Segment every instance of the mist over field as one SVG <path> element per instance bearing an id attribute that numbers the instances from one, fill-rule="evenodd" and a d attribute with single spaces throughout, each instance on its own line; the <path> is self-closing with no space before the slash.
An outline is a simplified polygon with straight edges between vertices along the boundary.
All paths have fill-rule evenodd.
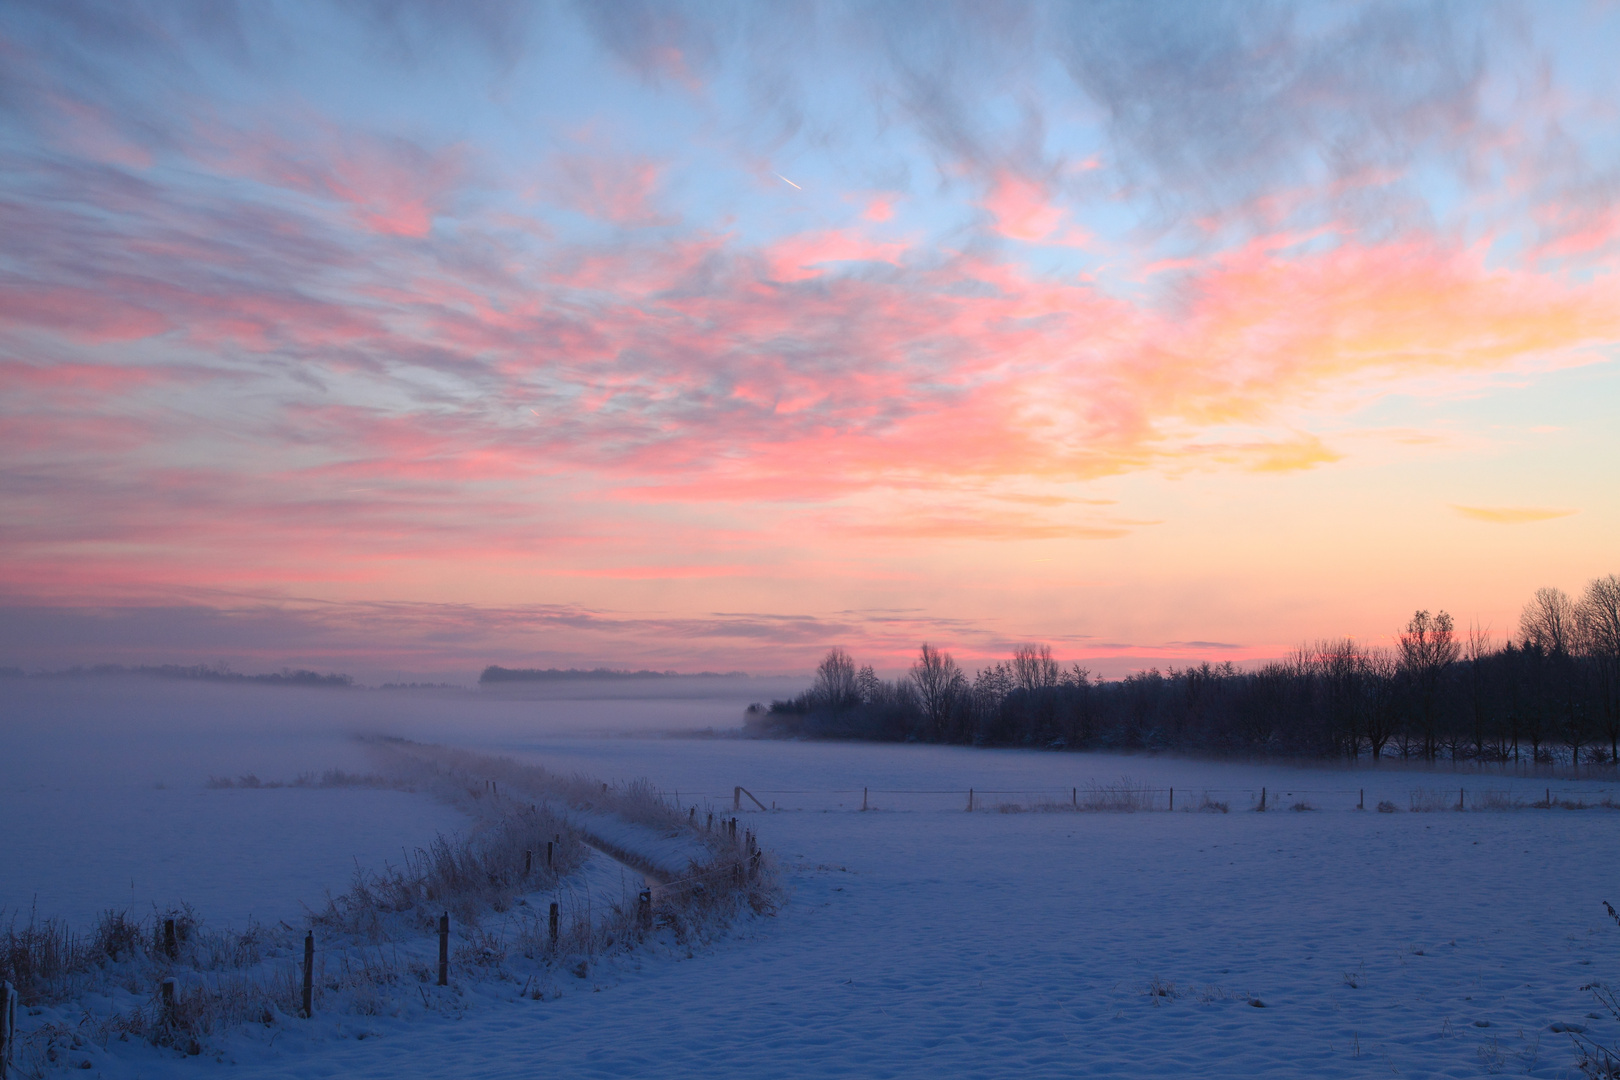
<path id="1" fill-rule="evenodd" d="M 348 880 L 356 861 L 373 865 L 466 823 L 453 812 L 402 792 L 340 789 L 240 791 L 208 788 L 214 778 L 289 782 L 335 769 L 363 775 L 376 767 L 355 737 L 380 734 L 501 749 L 525 739 L 642 734 L 736 727 L 753 687 L 748 680 L 715 680 L 659 695 L 627 683 L 528 689 L 499 697 L 465 690 L 371 691 L 242 686 L 124 676 L 110 678 L 6 679 L 0 713 L 0 813 L 17 825 L 7 833 L 8 872 L 0 884 L 0 906 L 25 917 L 29 907 L 85 925 L 108 906 L 141 910 L 186 901 L 223 920 L 290 918 Z"/>

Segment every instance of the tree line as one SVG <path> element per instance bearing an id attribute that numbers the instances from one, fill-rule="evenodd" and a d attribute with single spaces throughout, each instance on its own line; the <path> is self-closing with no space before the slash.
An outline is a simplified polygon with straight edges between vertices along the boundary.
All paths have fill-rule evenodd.
<path id="1" fill-rule="evenodd" d="M 1620 756 L 1620 575 L 1593 579 L 1577 600 L 1555 588 L 1540 588 L 1524 607 L 1517 632 L 1499 645 L 1479 627 L 1460 632 L 1448 612 L 1416 611 L 1389 650 L 1342 638 L 1302 645 L 1286 658 L 1245 670 L 1229 662 L 1140 672 L 1105 681 L 1078 664 L 1061 665 L 1046 644 L 1019 645 L 1011 658 L 969 674 L 947 653 L 925 642 L 907 674 L 887 681 L 836 646 L 821 660 L 812 686 L 796 697 L 750 708 L 746 726 L 753 734 L 1063 749 L 1155 749 L 1316 757 L 1615 765 Z"/>
<path id="2" fill-rule="evenodd" d="M 22 669 L 13 667 L 0 668 L 0 677 L 55 679 L 95 678 L 133 676 L 192 681 L 262 684 L 330 688 L 349 688 L 354 686 L 354 680 L 350 675 L 337 673 L 320 673 L 312 670 L 283 668 L 278 672 L 251 674 L 235 672 L 226 664 L 179 665 L 175 664 L 129 666 L 110 664 L 80 665 L 54 672 L 40 672 L 28 677 Z"/>

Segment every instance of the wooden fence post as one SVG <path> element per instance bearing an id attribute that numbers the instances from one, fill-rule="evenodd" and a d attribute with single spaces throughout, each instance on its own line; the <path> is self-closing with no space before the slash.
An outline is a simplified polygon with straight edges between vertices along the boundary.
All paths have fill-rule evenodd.
<path id="1" fill-rule="evenodd" d="M 548 871 L 554 870 L 554 841 L 547 841 L 546 858 Z"/>
<path id="2" fill-rule="evenodd" d="M 1077 793 L 1077 787 L 1073 787 L 1071 794 L 1072 808 L 1076 810 L 1078 809 Z"/>
<path id="3" fill-rule="evenodd" d="M 1174 789 L 1172 786 L 1169 790 L 1169 804 L 1168 808 L 1172 813 L 1174 809 Z"/>
<path id="4" fill-rule="evenodd" d="M 866 811 L 868 808 L 868 799 L 869 789 L 864 787 L 863 788 L 863 796 L 862 811 Z"/>
<path id="5" fill-rule="evenodd" d="M 177 941 L 175 921 L 172 917 L 164 920 L 164 951 L 167 957 L 172 960 L 177 958 Z"/>
<path id="6" fill-rule="evenodd" d="M 652 905 L 650 889 L 644 889 L 639 893 L 638 904 L 638 921 L 640 929 L 643 934 L 650 933 L 652 926 Z"/>
<path id="7" fill-rule="evenodd" d="M 1359 789 L 1358 810 L 1364 810 L 1364 798 L 1365 794 L 1364 789 Z"/>
<path id="8" fill-rule="evenodd" d="M 971 812 L 973 810 L 974 800 L 974 792 L 972 788 L 970 788 L 968 793 L 967 810 Z"/>
<path id="9" fill-rule="evenodd" d="M 734 788 L 734 811 L 740 811 L 740 804 L 742 789 L 739 785 Z"/>
<path id="10" fill-rule="evenodd" d="M 160 986 L 160 996 L 165 1022 L 171 1022 L 174 1018 L 176 1007 L 176 980 L 172 977 L 162 979 Z"/>
<path id="11" fill-rule="evenodd" d="M 439 921 L 438 932 L 439 940 L 438 977 L 438 986 L 448 986 L 448 956 L 449 934 L 449 914 L 445 912 Z"/>
<path id="12" fill-rule="evenodd" d="M 304 955 L 302 989 L 302 1007 L 304 1018 L 312 1018 L 313 1006 L 313 982 L 314 942 L 312 930 L 306 934 L 304 946 Z"/>
<path id="13" fill-rule="evenodd" d="M 1459 789 L 1459 796 L 1458 811 L 1465 809 L 1464 797 L 1465 793 L 1465 789 Z"/>
<path id="14" fill-rule="evenodd" d="M 10 1075 L 15 1037 L 17 992 L 10 981 L 0 982 L 0 1080 L 5 1080 Z"/>
<path id="15" fill-rule="evenodd" d="M 1267 806 L 1267 797 L 1266 788 L 1263 787 L 1258 810 L 1265 811 Z"/>

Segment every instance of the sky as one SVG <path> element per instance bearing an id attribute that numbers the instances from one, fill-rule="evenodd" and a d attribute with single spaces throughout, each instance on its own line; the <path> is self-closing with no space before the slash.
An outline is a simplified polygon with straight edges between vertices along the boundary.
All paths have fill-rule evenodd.
<path id="1" fill-rule="evenodd" d="M 1202 660 L 1252 662 L 1328 636 L 1386 645 L 1415 609 L 1443 609 L 1502 638 L 1533 591 L 1620 571 L 1620 206 L 1620 4 L 1559 4 L 534 3 L 361 0 L 352 3 L 11 1 L 0 7 L 0 664 L 34 669 L 96 662 L 314 666 L 382 677 L 473 673 L 484 664 L 806 672 L 831 644 L 894 672 L 927 640 L 974 667 L 1028 640 L 1105 674 Z"/>

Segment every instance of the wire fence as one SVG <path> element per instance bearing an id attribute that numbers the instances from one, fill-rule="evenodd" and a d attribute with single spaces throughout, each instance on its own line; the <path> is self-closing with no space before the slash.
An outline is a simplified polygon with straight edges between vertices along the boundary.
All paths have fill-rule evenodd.
<path id="1" fill-rule="evenodd" d="M 1387 783 L 1375 788 L 1239 787 L 1235 788 L 1161 787 L 1122 782 L 1061 788 L 920 788 L 900 787 L 794 788 L 780 789 L 735 787 L 731 790 L 676 793 L 680 804 L 734 813 L 805 811 L 918 811 L 941 810 L 996 811 L 1076 811 L 1179 812 L 1247 810 L 1401 810 L 1405 811 L 1620 808 L 1620 786 L 1474 785 L 1419 787 L 1395 791 Z"/>

